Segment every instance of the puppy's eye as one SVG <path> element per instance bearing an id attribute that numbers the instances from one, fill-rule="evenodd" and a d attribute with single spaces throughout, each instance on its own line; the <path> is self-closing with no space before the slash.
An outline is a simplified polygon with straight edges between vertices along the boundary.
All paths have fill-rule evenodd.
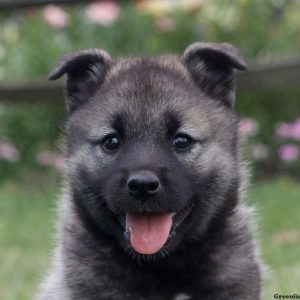
<path id="1" fill-rule="evenodd" d="M 185 134 L 179 134 L 177 135 L 176 135 L 172 142 L 173 146 L 177 149 L 179 150 L 183 150 L 187 149 L 192 145 L 193 141 L 193 139 L 189 136 Z"/>
<path id="2" fill-rule="evenodd" d="M 109 134 L 103 139 L 102 144 L 102 145 L 105 150 L 112 151 L 116 150 L 119 146 L 120 145 L 120 141 L 119 137 L 115 134 Z"/>

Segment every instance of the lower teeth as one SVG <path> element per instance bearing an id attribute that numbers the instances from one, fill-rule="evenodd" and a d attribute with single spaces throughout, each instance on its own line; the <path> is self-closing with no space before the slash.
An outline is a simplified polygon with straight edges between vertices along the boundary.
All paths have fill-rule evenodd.
<path id="1" fill-rule="evenodd" d="M 170 234 L 169 233 L 169 238 L 172 238 L 176 235 L 175 230 L 172 230 Z"/>
<path id="2" fill-rule="evenodd" d="M 124 237 L 126 240 L 130 240 L 130 232 L 127 228 L 124 232 Z"/>

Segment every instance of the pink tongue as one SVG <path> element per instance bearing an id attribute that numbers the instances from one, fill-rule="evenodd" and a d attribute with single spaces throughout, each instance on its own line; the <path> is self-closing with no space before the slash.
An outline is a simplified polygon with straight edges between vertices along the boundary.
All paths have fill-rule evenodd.
<path id="1" fill-rule="evenodd" d="M 128 228 L 130 232 L 130 239 L 132 247 L 138 252 L 142 254 L 153 254 L 159 251 L 163 247 L 167 240 L 169 235 L 172 224 L 172 213 L 152 213 L 148 214 L 144 213 L 135 213 L 133 214 L 126 214 L 126 228 Z"/>

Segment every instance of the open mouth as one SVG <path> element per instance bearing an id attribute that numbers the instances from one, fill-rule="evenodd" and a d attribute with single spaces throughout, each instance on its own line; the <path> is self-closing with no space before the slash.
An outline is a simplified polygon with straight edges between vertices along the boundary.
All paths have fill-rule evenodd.
<path id="1" fill-rule="evenodd" d="M 192 204 L 190 204 L 180 211 L 176 213 L 148 213 L 144 212 L 130 213 L 126 213 L 126 219 L 125 230 L 124 234 L 125 238 L 129 240 L 134 250 L 141 254 L 145 254 L 147 255 L 154 254 L 158 252 L 162 249 L 169 239 L 176 235 L 175 234 L 176 230 L 181 224 L 188 215 L 192 208 Z"/>

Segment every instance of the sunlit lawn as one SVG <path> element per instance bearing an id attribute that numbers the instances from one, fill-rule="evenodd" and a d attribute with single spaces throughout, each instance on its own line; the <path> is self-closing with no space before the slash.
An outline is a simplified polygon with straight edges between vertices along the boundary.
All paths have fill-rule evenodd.
<path id="1" fill-rule="evenodd" d="M 290 294 L 299 293 L 300 283 L 300 182 L 296 182 L 286 179 L 282 179 L 272 182 L 268 182 L 261 184 L 257 184 L 252 187 L 250 193 L 250 202 L 256 204 L 259 222 L 259 234 L 262 246 L 262 253 L 265 261 L 269 267 L 266 294 L 264 299 L 274 299 L 274 294 Z"/>
<path id="2" fill-rule="evenodd" d="M 10 181 L 2 183 L 0 189 L 0 300 L 31 300 L 44 273 L 48 266 L 53 242 L 55 211 L 55 203 L 59 193 L 59 186 L 57 178 L 47 177 L 38 176 L 21 182 Z M 300 273 L 300 184 L 287 179 L 279 179 L 272 182 L 267 182 L 253 185 L 250 191 L 250 202 L 256 204 L 259 222 L 259 235 L 262 242 L 262 251 L 265 262 L 269 265 L 269 279 L 266 285 L 266 293 L 264 299 L 273 299 L 274 293 L 290 294 L 299 293 Z"/>
<path id="3" fill-rule="evenodd" d="M 50 255 L 54 229 L 55 201 L 58 193 L 58 184 L 52 180 L 46 179 L 42 179 L 38 176 L 35 183 L 33 178 L 25 182 L 9 182 L 5 183 L 0 186 L 0 300 L 19 300 L 32 299 L 42 275 L 47 268 Z M 48 186 L 44 181 L 49 182 Z"/>

